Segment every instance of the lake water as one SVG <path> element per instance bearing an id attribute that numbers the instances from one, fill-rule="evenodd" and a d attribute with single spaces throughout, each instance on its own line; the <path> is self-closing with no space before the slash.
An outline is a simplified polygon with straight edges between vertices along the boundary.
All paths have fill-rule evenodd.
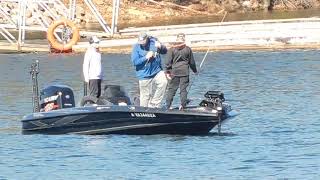
<path id="1" fill-rule="evenodd" d="M 21 126 L 20 119 L 26 114 L 32 112 L 31 93 L 31 81 L 29 73 L 31 63 L 36 59 L 40 60 L 39 84 L 41 88 L 49 82 L 63 82 L 73 88 L 78 103 L 82 94 L 82 80 L 81 75 L 83 54 L 71 55 L 23 54 L 0 54 L 0 179 L 138 179 L 264 179 L 320 179 L 320 117 L 319 113 L 320 105 L 320 51 L 308 51 L 298 50 L 294 51 L 254 52 L 229 52 L 209 53 L 200 74 L 195 80 L 190 92 L 190 96 L 194 104 L 198 103 L 207 90 L 222 90 L 230 104 L 241 113 L 238 116 L 226 122 L 222 127 L 223 135 L 218 137 L 216 128 L 208 136 L 181 136 L 163 135 L 141 136 L 112 135 L 100 136 L 70 135 L 21 135 Z M 136 94 L 137 88 L 137 81 L 128 55 L 122 54 L 103 54 L 103 63 L 105 74 L 104 84 L 121 84 L 127 89 L 130 95 Z M 198 67 L 205 53 L 196 53 Z"/>

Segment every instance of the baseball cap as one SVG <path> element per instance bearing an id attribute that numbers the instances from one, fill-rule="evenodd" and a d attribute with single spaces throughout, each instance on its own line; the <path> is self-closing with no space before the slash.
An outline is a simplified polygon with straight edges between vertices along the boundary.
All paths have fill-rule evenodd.
<path id="1" fill-rule="evenodd" d="M 145 32 L 141 32 L 140 34 L 139 32 L 138 39 L 138 43 L 140 44 L 144 44 L 146 41 L 148 37 L 148 36 Z"/>
<path id="2" fill-rule="evenodd" d="M 90 36 L 89 43 L 91 44 L 96 43 L 96 44 L 100 43 L 100 38 L 99 40 L 96 36 L 92 36 L 91 38 Z"/>

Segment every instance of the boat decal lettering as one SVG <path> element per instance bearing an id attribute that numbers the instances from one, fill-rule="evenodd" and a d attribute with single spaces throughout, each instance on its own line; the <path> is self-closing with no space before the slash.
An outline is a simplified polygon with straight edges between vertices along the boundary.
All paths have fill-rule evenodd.
<path id="1" fill-rule="evenodd" d="M 44 104 L 45 103 L 57 100 L 59 95 L 54 95 L 56 96 L 51 96 L 43 99 Z"/>
<path id="2" fill-rule="evenodd" d="M 110 107 L 96 107 L 97 110 L 110 109 Z"/>
<path id="3" fill-rule="evenodd" d="M 143 117 L 154 118 L 157 116 L 153 113 L 130 113 L 131 117 L 140 117 L 138 118 Z"/>
<path id="4" fill-rule="evenodd" d="M 129 107 L 130 110 L 135 110 L 135 107 Z"/>

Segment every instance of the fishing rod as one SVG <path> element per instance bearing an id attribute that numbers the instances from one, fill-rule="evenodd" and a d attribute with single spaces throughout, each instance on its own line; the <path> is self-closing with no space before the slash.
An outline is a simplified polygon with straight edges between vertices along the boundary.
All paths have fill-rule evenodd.
<path id="1" fill-rule="evenodd" d="M 208 46 L 208 48 L 200 64 L 199 69 L 197 75 L 199 76 L 202 66 L 204 62 L 205 61 L 210 49 L 211 49 L 211 46 Z M 188 94 L 192 86 L 196 76 L 193 76 L 193 77 L 190 83 L 189 88 L 187 91 L 187 95 Z M 221 23 L 223 22 L 227 14 L 227 11 L 226 11 L 221 21 L 219 22 Z"/>
<path id="2" fill-rule="evenodd" d="M 204 56 L 200 64 L 198 73 L 197 73 L 198 75 L 198 77 L 201 71 L 202 66 L 207 56 L 207 54 L 208 54 L 211 47 L 209 45 L 205 55 Z M 218 117 L 219 118 L 218 123 L 218 135 L 221 135 L 221 112 L 219 112 Z M 196 76 L 193 76 L 193 79 L 192 79 L 188 90 L 187 93 L 188 94 L 191 88 Z M 220 23 L 221 24 L 224 20 L 227 14 L 227 10 L 223 17 Z"/>
<path id="3" fill-rule="evenodd" d="M 201 68 L 205 59 L 206 59 L 207 55 L 209 51 L 209 47 L 208 49 L 202 60 L 200 64 L 199 69 L 197 73 L 197 75 L 199 75 L 201 70 Z M 189 87 L 187 91 L 187 95 L 188 94 L 192 86 L 196 76 L 193 76 L 193 77 L 190 83 Z"/>

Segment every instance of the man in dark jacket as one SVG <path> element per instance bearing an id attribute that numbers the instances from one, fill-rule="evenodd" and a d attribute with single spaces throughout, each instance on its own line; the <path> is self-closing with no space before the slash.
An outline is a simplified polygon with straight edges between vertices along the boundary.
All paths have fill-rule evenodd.
<path id="1" fill-rule="evenodd" d="M 168 86 L 166 102 L 166 107 L 169 109 L 172 103 L 174 97 L 178 88 L 180 88 L 180 96 L 181 104 L 180 109 L 186 108 L 187 102 L 187 88 L 189 84 L 189 67 L 197 75 L 197 70 L 192 51 L 190 47 L 186 46 L 185 41 L 185 34 L 181 33 L 177 35 L 176 45 L 175 45 L 169 50 L 166 63 L 166 70 L 170 75 L 171 80 Z"/>

